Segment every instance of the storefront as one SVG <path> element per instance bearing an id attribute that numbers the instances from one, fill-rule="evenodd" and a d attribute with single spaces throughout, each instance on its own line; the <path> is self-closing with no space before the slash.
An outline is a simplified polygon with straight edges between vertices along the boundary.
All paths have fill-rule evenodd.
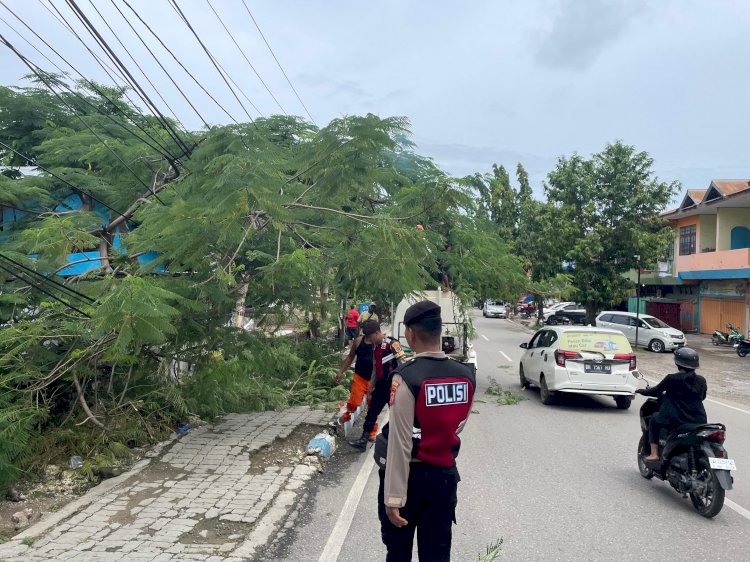
<path id="1" fill-rule="evenodd" d="M 700 333 L 710 334 L 717 330 L 725 331 L 726 325 L 731 324 L 745 333 L 750 327 L 748 323 L 748 281 L 744 279 L 732 279 L 728 280 L 705 280 L 700 283 L 699 307 Z"/>

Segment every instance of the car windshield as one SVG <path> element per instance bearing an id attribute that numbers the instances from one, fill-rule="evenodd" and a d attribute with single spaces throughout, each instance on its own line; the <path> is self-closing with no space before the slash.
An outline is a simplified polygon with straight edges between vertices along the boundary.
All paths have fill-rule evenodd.
<path id="1" fill-rule="evenodd" d="M 622 334 L 616 334 L 608 332 L 586 331 L 570 331 L 562 334 L 560 341 L 560 350 L 576 352 L 583 352 L 587 351 L 608 354 L 631 353 L 632 349 L 626 337 Z"/>
<path id="2" fill-rule="evenodd" d="M 654 317 L 650 318 L 647 318 L 643 320 L 649 325 L 654 328 L 661 328 L 659 329 L 669 328 L 670 326 L 659 319 Z"/>
<path id="3" fill-rule="evenodd" d="M 500 301 L 487 301 L 487 306 L 502 306 L 504 302 Z"/>

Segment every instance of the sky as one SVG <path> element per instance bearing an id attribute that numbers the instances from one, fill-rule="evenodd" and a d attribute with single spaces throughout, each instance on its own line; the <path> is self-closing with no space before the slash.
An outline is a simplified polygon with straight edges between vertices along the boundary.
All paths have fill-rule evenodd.
<path id="1" fill-rule="evenodd" d="M 588 155 L 619 139 L 651 154 L 658 179 L 681 182 L 684 188 L 705 188 L 713 178 L 750 178 L 748 93 L 750 89 L 750 3 L 745 0 L 474 0 L 470 2 L 430 0 L 359 2 L 336 0 L 244 0 L 318 126 L 344 115 L 373 113 L 382 116 L 408 116 L 418 152 L 433 158 L 448 174 L 489 173 L 494 162 L 512 170 L 523 162 L 539 197 L 545 177 L 560 156 L 576 153 Z M 210 9 L 214 6 L 254 67 L 288 114 L 306 114 L 239 0 L 175 0 L 206 45 L 264 116 L 281 111 Z M 201 122 L 112 6 L 118 4 L 209 123 L 224 124 L 230 119 L 200 90 L 130 13 L 122 0 L 76 0 L 78 4 L 141 82 L 145 82 L 93 8 L 92 1 L 187 128 L 200 128 Z M 245 115 L 186 25 L 177 16 L 167 0 L 128 0 L 193 74 L 238 121 Z M 2 0 L 90 79 L 112 82 L 76 38 L 43 8 L 51 1 L 78 31 L 82 29 L 64 0 Z M 18 84 L 26 69 L 10 50 L 0 45 L 0 84 Z M 47 70 L 55 69 L 0 20 L 0 32 L 27 57 Z M 0 16 L 54 60 L 61 62 L 0 5 Z"/>

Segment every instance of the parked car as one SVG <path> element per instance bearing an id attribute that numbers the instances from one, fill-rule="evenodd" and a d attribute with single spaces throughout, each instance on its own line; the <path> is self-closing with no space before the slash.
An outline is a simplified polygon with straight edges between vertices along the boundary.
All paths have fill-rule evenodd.
<path id="1" fill-rule="evenodd" d="M 483 317 L 507 318 L 507 307 L 505 302 L 488 300 L 489 301 L 485 301 L 483 308 Z"/>
<path id="2" fill-rule="evenodd" d="M 579 305 L 574 303 L 560 309 L 546 319 L 545 323 L 549 325 L 572 324 L 577 324 L 584 325 L 586 318 L 586 310 Z"/>
<path id="3" fill-rule="evenodd" d="M 597 326 L 610 328 L 618 330 L 625 334 L 631 344 L 635 344 L 636 330 L 638 324 L 638 345 L 655 352 L 673 351 L 686 345 L 686 339 L 683 332 L 666 324 L 658 318 L 648 315 L 641 315 L 637 317 L 636 313 L 615 311 L 604 311 L 597 318 Z"/>
<path id="4" fill-rule="evenodd" d="M 560 302 L 547 307 L 545 307 L 543 311 L 543 316 L 546 321 L 549 317 L 554 314 L 558 311 L 568 307 L 572 309 L 578 309 L 582 307 L 573 302 Z"/>
<path id="5" fill-rule="evenodd" d="M 629 409 L 638 384 L 635 354 L 625 336 L 617 330 L 587 326 L 557 326 L 544 328 L 536 332 L 530 341 L 520 345 L 526 350 L 520 362 L 519 374 L 521 386 L 538 385 L 541 390 L 541 400 L 546 405 L 553 403 L 556 393 L 570 393 L 613 396 L 618 409 Z"/>

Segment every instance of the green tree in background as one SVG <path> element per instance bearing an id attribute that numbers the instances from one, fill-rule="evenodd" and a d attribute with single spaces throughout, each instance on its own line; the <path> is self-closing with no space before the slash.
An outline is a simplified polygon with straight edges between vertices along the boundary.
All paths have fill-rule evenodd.
<path id="1" fill-rule="evenodd" d="M 551 206 L 550 216 L 554 237 L 550 239 L 549 253 L 568 262 L 570 274 L 579 299 L 585 303 L 588 323 L 594 324 L 598 306 L 621 302 L 630 284 L 623 274 L 637 266 L 636 254 L 646 263 L 656 259 L 670 234 L 658 217 L 677 191 L 679 184 L 658 181 L 653 172 L 653 160 L 646 152 L 637 152 L 635 148 L 618 141 L 588 159 L 576 155 L 560 158 L 555 169 L 548 176 L 545 193 Z"/>

